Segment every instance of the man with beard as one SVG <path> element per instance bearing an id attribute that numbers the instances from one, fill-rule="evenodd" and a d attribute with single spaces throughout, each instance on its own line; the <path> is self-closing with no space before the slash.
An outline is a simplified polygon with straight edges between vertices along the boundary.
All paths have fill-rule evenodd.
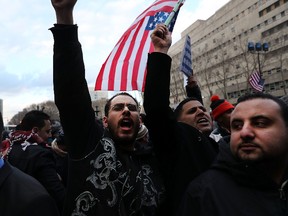
<path id="1" fill-rule="evenodd" d="M 219 156 L 216 163 L 206 172 L 193 181 L 189 186 L 184 198 L 179 215 L 184 216 L 189 215 L 202 216 L 207 215 L 221 216 L 225 215 L 242 216 L 250 215 L 273 216 L 288 215 L 287 195 L 288 141 L 288 107 L 282 100 L 271 95 L 262 93 L 257 93 L 244 96 L 238 99 L 238 103 L 231 115 L 231 135 L 230 144 L 220 145 L 220 149 Z"/>
<path id="2" fill-rule="evenodd" d="M 73 23 L 73 9 L 77 0 L 51 0 L 56 13 L 57 22 L 51 30 L 54 37 L 54 90 L 55 102 L 59 110 L 62 125 L 68 147 L 69 158 L 69 169 L 66 200 L 63 215 L 110 216 L 146 216 L 159 215 L 159 207 L 163 196 L 163 187 L 156 169 L 156 161 L 151 151 L 139 151 L 135 144 L 140 125 L 140 110 L 137 100 L 126 92 L 122 92 L 109 99 L 105 106 L 103 122 L 105 128 L 104 135 L 100 127 L 95 120 L 95 113 L 92 107 L 87 85 L 81 45 L 78 39 L 78 26 Z"/>
<path id="3" fill-rule="evenodd" d="M 207 170 L 216 157 L 218 150 L 218 146 L 216 142 L 208 137 L 212 131 L 212 120 L 210 115 L 202 103 L 202 98 L 197 97 L 189 97 L 180 102 L 174 111 L 169 107 L 170 85 L 170 79 L 171 59 L 167 54 L 168 50 L 171 45 L 171 34 L 168 29 L 164 24 L 159 24 L 155 29 L 151 35 L 152 42 L 156 50 L 148 56 L 147 72 L 145 89 L 144 94 L 144 107 L 146 114 L 146 124 L 148 128 L 151 140 L 154 144 L 156 155 L 159 158 L 161 170 L 163 172 L 165 184 L 167 192 L 167 215 L 177 215 L 178 206 L 184 192 L 190 181 L 203 172 Z M 188 92 L 190 96 L 193 92 Z"/>

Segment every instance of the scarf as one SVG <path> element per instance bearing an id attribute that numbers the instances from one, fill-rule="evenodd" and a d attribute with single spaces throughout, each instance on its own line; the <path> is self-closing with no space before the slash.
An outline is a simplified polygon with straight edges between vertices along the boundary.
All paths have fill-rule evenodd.
<path id="1" fill-rule="evenodd" d="M 14 144 L 15 145 L 21 145 L 23 151 L 25 151 L 27 148 L 28 147 L 32 145 L 38 145 L 47 146 L 44 142 L 44 140 L 36 133 L 32 131 L 24 131 L 18 130 L 11 133 L 10 133 L 8 141 L 9 141 L 9 148 L 5 153 L 5 155 L 3 154 L 4 157 L 8 159 L 8 156 Z M 6 141 L 7 143 L 7 140 Z"/>

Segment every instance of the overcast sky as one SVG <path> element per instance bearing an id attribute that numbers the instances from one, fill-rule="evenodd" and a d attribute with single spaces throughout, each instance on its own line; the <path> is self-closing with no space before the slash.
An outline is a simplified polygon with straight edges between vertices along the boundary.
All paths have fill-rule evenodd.
<path id="1" fill-rule="evenodd" d="M 0 0 L 0 6 L 1 10 L 0 17 L 0 33 L 1 37 L 0 50 L 0 98 L 3 99 L 3 115 L 5 123 L 24 108 L 34 103 L 40 103 L 49 100 L 53 100 L 52 71 L 53 40 L 52 35 L 48 29 L 55 23 L 55 14 L 52 6 L 50 0 Z M 94 86 L 96 78 L 101 66 L 121 36 L 133 22 L 136 18 L 141 13 L 155 1 L 153 0 L 78 0 L 74 10 L 74 21 L 79 27 L 79 38 L 83 49 L 86 72 L 86 78 L 89 86 Z M 230 0 L 186 0 L 178 16 L 177 21 L 172 35 L 174 43 L 179 40 L 181 32 L 198 19 L 207 19 L 212 15 L 220 8 Z"/>

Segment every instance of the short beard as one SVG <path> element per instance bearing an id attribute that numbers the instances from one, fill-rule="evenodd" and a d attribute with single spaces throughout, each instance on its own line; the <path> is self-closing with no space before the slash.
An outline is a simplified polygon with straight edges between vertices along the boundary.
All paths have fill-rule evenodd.
<path id="1" fill-rule="evenodd" d="M 134 145 L 137 135 L 137 133 L 136 133 L 130 138 L 120 138 L 117 136 L 116 135 L 112 129 L 108 126 L 108 130 L 110 134 L 112 139 L 116 145 L 125 147 L 129 146 Z"/>

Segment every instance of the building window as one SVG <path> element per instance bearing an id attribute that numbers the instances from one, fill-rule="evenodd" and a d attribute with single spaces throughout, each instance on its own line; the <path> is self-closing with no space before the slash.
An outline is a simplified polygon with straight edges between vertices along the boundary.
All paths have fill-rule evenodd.
<path id="1" fill-rule="evenodd" d="M 271 83 L 269 86 L 269 90 L 275 90 L 275 83 Z"/>
<path id="2" fill-rule="evenodd" d="M 267 13 L 271 11 L 271 6 L 270 6 L 266 8 Z"/>
<path id="3" fill-rule="evenodd" d="M 276 68 L 276 72 L 279 73 L 281 72 L 281 68 Z"/>
<path id="4" fill-rule="evenodd" d="M 280 1 L 276 1 L 278 2 L 275 2 L 274 7 L 276 8 L 280 6 Z"/>
<path id="5" fill-rule="evenodd" d="M 260 11 L 259 13 L 259 17 L 262 17 L 263 15 L 263 11 Z"/>

